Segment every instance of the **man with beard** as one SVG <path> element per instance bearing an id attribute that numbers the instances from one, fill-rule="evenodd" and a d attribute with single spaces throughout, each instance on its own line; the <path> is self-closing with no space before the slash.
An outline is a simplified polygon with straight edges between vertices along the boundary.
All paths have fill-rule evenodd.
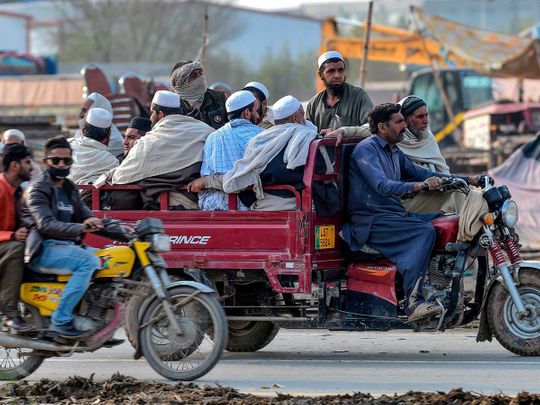
<path id="1" fill-rule="evenodd" d="M 159 197 L 162 192 L 167 192 L 169 209 L 180 210 L 199 210 L 197 194 L 186 190 L 186 185 L 195 179 L 199 178 L 205 140 L 214 131 L 211 127 L 200 121 L 185 115 L 182 109 L 179 95 L 169 91 L 161 91 L 155 92 L 151 105 L 152 113 L 150 119 L 153 125 L 151 130 L 143 137 L 139 139 L 120 166 L 104 174 L 94 183 L 94 187 L 100 187 L 108 182 L 113 185 L 137 184 L 144 188 L 142 195 L 145 204 L 143 209 L 160 209 Z"/>
<path id="2" fill-rule="evenodd" d="M 244 154 L 247 143 L 255 136 L 264 130 L 256 125 L 260 120 L 258 113 L 260 109 L 259 101 L 250 91 L 242 90 L 232 94 L 227 100 L 226 105 L 229 122 L 208 136 L 205 142 L 201 170 L 201 177 L 188 185 L 188 191 L 199 192 L 199 207 L 203 210 L 209 211 L 222 210 L 228 210 L 228 196 L 222 191 L 220 179 L 223 174 L 232 169 L 234 162 L 241 158 Z"/>
<path id="3" fill-rule="evenodd" d="M 29 230 L 21 224 L 19 211 L 21 204 L 22 191 L 20 187 L 21 183 L 29 181 L 33 168 L 31 151 L 22 144 L 12 144 L 5 147 L 2 165 L 3 172 L 0 176 L 0 310 L 3 316 L 7 318 L 7 324 L 13 332 L 21 332 L 29 330 L 31 327 L 23 321 L 19 315 L 18 306 L 19 292 L 24 270 L 24 246 Z"/>
<path id="4" fill-rule="evenodd" d="M 403 140 L 406 129 L 406 123 L 399 104 L 386 103 L 377 106 L 369 113 L 369 124 L 373 136 L 359 143 L 355 148 L 350 159 L 348 208 L 350 219 L 343 227 L 341 235 L 352 251 L 360 251 L 364 245 L 377 250 L 397 265 L 398 270 L 402 276 L 405 295 L 405 311 L 411 322 L 419 322 L 438 315 L 441 311 L 440 306 L 427 303 L 423 301 L 421 281 L 426 271 L 436 235 L 434 227 L 429 223 L 422 220 L 407 212 L 400 200 L 400 195 L 425 190 L 434 190 L 441 185 L 441 178 L 446 175 L 425 170 L 412 163 L 396 145 Z M 462 178 L 475 186 L 478 182 L 478 178 Z"/>
<path id="5" fill-rule="evenodd" d="M 269 91 L 265 85 L 259 82 L 253 81 L 248 83 L 244 86 L 243 90 L 247 90 L 251 92 L 256 97 L 260 104 L 258 112 L 259 120 L 256 124 L 265 129 L 266 129 L 274 125 L 274 121 L 272 111 L 268 106 Z"/>
<path id="6" fill-rule="evenodd" d="M 403 99 L 398 103 L 402 106 L 401 112 L 405 119 L 407 124 L 403 140 L 397 144 L 400 150 L 415 164 L 430 171 L 448 175 L 450 174 L 449 168 L 429 127 L 429 112 L 426 104 L 421 98 L 411 95 Z M 457 192 L 451 192 L 431 191 L 433 192 L 419 193 L 402 201 L 407 211 L 420 214 L 443 213 L 460 213 L 466 198 L 463 193 Z"/>
<path id="7" fill-rule="evenodd" d="M 17 129 L 7 129 L 3 134 L 2 142 L 0 144 L 0 155 L 6 146 L 14 144 L 20 144 L 26 147 L 26 138 L 25 134 L 21 131 Z M 30 182 L 35 181 L 40 175 L 42 171 L 40 167 L 32 159 L 32 163 L 33 169 L 31 175 L 30 181 L 23 181 L 20 186 L 23 190 L 28 188 Z"/>
<path id="8" fill-rule="evenodd" d="M 339 52 L 331 51 L 323 54 L 318 58 L 319 76 L 325 85 L 325 89 L 312 98 L 308 104 L 305 118 L 314 123 L 320 131 L 324 132 L 346 126 L 360 126 L 367 121 L 367 116 L 373 105 L 369 97 L 365 91 L 359 87 L 350 84 L 346 82 L 346 68 L 345 61 Z"/>
<path id="9" fill-rule="evenodd" d="M 224 92 L 209 89 L 207 83 L 202 64 L 196 61 L 180 61 L 174 65 L 170 75 L 171 87 L 173 91 L 181 97 L 182 107 L 186 114 L 205 123 L 215 129 L 221 128 L 227 121 L 227 117 L 225 105 L 226 98 Z"/>

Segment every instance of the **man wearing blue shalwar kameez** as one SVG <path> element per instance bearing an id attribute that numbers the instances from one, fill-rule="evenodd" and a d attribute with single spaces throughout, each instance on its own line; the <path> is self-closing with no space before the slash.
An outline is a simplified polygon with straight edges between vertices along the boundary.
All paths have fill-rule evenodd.
<path id="1" fill-rule="evenodd" d="M 250 91 L 243 90 L 234 93 L 227 99 L 226 106 L 229 122 L 208 136 L 205 142 L 201 172 L 201 178 L 193 181 L 187 187 L 188 191 L 199 192 L 199 206 L 201 210 L 210 211 L 221 211 L 228 210 L 228 195 L 222 191 L 222 175 L 232 169 L 235 161 L 241 159 L 244 154 L 247 143 L 264 129 L 256 125 L 260 121 L 258 113 L 260 103 Z M 240 204 L 239 209 L 248 209 Z"/>
<path id="2" fill-rule="evenodd" d="M 372 137 L 360 142 L 355 148 L 351 156 L 349 171 L 350 187 L 348 206 L 350 221 L 343 227 L 342 235 L 352 251 L 357 251 L 365 244 L 381 253 L 396 264 L 402 277 L 406 300 L 406 312 L 411 322 L 428 319 L 441 313 L 440 307 L 423 302 L 420 283 L 427 269 L 430 254 L 435 242 L 436 233 L 432 225 L 406 212 L 400 200 L 401 195 L 429 189 L 433 190 L 440 186 L 441 178 L 448 175 L 434 173 L 423 169 L 413 164 L 396 145 L 402 138 L 407 125 L 400 111 L 400 105 L 388 103 L 376 106 L 369 114 L 369 123 Z M 475 186 L 478 181 L 476 177 L 462 178 Z"/>

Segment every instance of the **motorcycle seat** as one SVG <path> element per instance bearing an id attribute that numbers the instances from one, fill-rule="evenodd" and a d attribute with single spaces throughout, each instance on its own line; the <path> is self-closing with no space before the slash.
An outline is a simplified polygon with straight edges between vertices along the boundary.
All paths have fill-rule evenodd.
<path id="1" fill-rule="evenodd" d="M 53 274 L 49 274 L 39 273 L 32 270 L 26 267 L 23 276 L 23 282 L 56 282 L 57 280 L 57 275 Z"/>

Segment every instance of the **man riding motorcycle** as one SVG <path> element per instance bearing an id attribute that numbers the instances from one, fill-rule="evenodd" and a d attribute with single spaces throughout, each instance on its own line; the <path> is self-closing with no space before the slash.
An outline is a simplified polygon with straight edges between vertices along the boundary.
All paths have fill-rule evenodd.
<path id="1" fill-rule="evenodd" d="M 396 146 L 403 138 L 407 126 L 399 104 L 386 103 L 377 106 L 369 113 L 369 121 L 372 137 L 358 144 L 352 154 L 349 174 L 350 184 L 349 207 L 350 221 L 343 227 L 342 235 L 352 251 L 358 251 L 366 244 L 397 264 L 398 270 L 402 275 L 406 301 L 405 310 L 410 322 L 424 321 L 441 313 L 441 307 L 423 301 L 421 289 L 421 281 L 427 269 L 430 254 L 434 244 L 436 235 L 434 227 L 424 219 L 407 213 L 399 198 L 403 194 L 437 189 L 441 184 L 441 178 L 447 175 L 425 170 L 413 164 Z M 478 185 L 478 177 L 470 177 L 462 179 L 473 185 Z"/>
<path id="2" fill-rule="evenodd" d="M 23 220 L 31 229 L 27 242 L 25 258 L 30 268 L 36 272 L 62 274 L 72 274 L 61 297 L 59 304 L 51 318 L 50 330 L 63 338 L 80 338 L 88 332 L 77 329 L 73 323 L 73 313 L 89 285 L 94 271 L 100 267 L 100 260 L 92 251 L 79 244 L 84 233 L 97 231 L 102 228 L 102 221 L 94 217 L 91 211 L 83 204 L 77 188 L 67 177 L 73 162 L 71 147 L 65 138 L 58 136 L 46 142 L 44 163 L 46 169 L 40 178 L 28 190 Z"/>

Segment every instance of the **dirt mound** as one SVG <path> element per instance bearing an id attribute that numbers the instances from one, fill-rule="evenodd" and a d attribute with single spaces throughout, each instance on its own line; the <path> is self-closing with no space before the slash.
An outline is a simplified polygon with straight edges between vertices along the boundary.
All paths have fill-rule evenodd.
<path id="1" fill-rule="evenodd" d="M 107 382 L 95 383 L 92 378 L 72 377 L 63 382 L 56 382 L 46 379 L 34 384 L 23 381 L 0 386 L 0 404 L 7 404 L 101 404 L 195 404 L 193 403 L 220 405 L 224 404 L 275 405 L 372 404 L 383 405 L 431 404 L 476 405 L 526 405 L 531 404 L 540 405 L 540 395 L 525 393 L 521 393 L 516 398 L 502 395 L 485 396 L 456 389 L 447 393 L 441 392 L 431 393 L 411 392 L 402 395 L 384 396 L 375 399 L 369 394 L 360 393 L 320 397 L 295 397 L 281 394 L 273 398 L 260 397 L 241 393 L 231 388 L 217 386 L 213 387 L 179 383 L 175 385 L 169 384 L 139 381 L 133 378 L 115 374 Z"/>

